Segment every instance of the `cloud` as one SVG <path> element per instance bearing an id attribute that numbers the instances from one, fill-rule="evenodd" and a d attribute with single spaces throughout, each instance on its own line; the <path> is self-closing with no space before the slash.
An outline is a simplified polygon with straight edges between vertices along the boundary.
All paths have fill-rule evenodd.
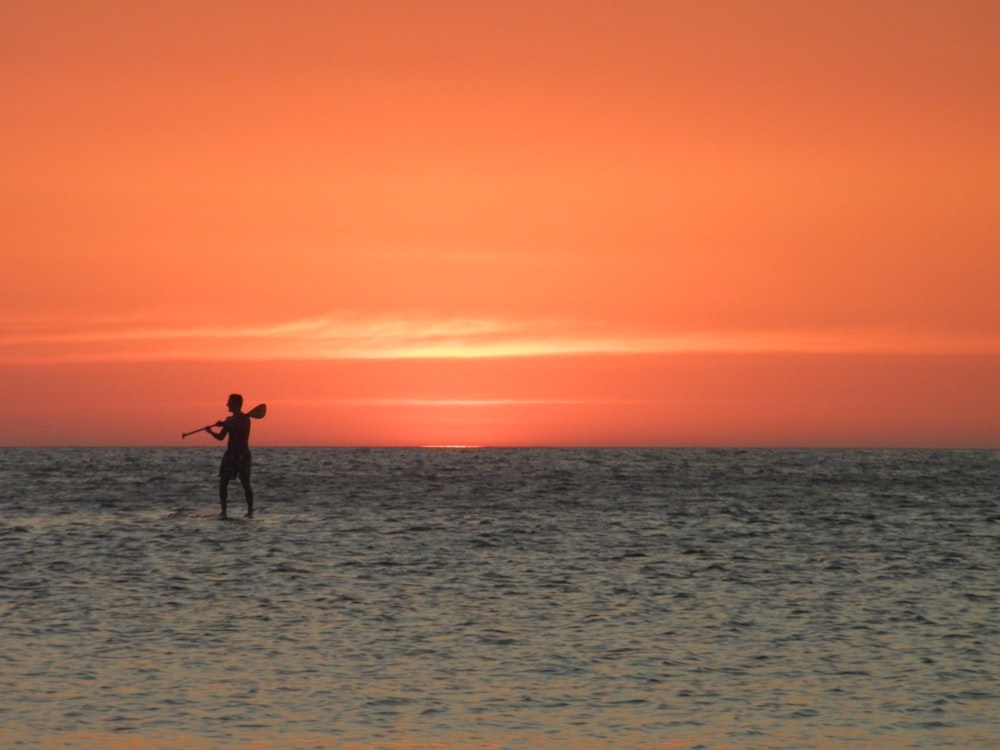
<path id="1" fill-rule="evenodd" d="M 519 320 L 500 318 L 436 318 L 424 315 L 367 317 L 343 314 L 248 325 L 170 326 L 139 318 L 41 319 L 5 322 L 0 337 L 0 362 L 9 364 L 70 363 L 119 361 L 222 360 L 318 360 L 531 357 L 604 354 L 611 355 L 728 352 L 866 353 L 905 354 L 1000 354 L 1000 337 L 963 332 L 958 333 L 880 328 L 865 328 L 674 332 L 613 328 L 595 321 L 551 320 Z"/>

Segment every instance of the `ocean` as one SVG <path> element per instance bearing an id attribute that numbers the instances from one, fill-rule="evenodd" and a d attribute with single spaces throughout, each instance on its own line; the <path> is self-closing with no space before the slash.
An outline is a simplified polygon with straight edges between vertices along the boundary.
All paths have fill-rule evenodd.
<path id="1" fill-rule="evenodd" d="M 1000 457 L 991 451 L 576 449 L 254 449 L 255 519 L 218 521 L 216 487 L 220 447 L 168 449 L 0 449 L 0 745 L 4 748 L 234 748 L 676 750 L 953 748 L 992 750 L 1000 744 Z M 243 515 L 242 490 L 235 482 L 230 493 L 230 515 Z"/>

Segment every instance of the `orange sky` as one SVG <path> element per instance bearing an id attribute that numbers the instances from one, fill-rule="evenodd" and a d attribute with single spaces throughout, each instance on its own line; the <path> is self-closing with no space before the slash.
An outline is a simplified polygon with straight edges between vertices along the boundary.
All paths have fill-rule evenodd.
<path id="1" fill-rule="evenodd" d="M 330 0 L 0 1 L 0 138 L 3 142 L 0 308 L 0 445 L 179 445 L 179 433 L 222 417 L 229 391 L 270 406 L 254 440 L 270 445 L 856 445 L 997 447 L 1000 443 L 1000 242 L 1000 47 L 1000 4 L 975 0 L 684 2 L 646 0 L 353 2 Z"/>

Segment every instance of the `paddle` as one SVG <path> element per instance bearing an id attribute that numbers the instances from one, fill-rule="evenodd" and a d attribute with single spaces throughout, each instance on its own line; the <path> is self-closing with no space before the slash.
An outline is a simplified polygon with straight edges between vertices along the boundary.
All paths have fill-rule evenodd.
<path id="1" fill-rule="evenodd" d="M 244 414 L 254 419 L 262 419 L 266 414 L 267 405 L 262 403 Z M 182 439 L 188 436 L 199 432 L 208 430 L 212 427 L 216 426 L 216 424 L 212 424 L 189 432 L 182 433 Z M 224 421 L 227 423 L 236 418 L 235 416 Z"/>

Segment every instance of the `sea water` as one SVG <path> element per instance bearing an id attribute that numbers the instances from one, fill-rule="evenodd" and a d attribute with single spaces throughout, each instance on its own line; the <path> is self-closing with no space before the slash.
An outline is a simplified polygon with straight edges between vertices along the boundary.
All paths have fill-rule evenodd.
<path id="1" fill-rule="evenodd" d="M 217 449 L 0 449 L 0 746 L 7 748 L 486 748 L 714 748 L 997 748 L 1000 742 L 1000 457 L 988 451 L 255 449 L 256 517 L 250 521 L 217 520 Z M 231 486 L 230 515 L 243 513 L 242 489 Z"/>

